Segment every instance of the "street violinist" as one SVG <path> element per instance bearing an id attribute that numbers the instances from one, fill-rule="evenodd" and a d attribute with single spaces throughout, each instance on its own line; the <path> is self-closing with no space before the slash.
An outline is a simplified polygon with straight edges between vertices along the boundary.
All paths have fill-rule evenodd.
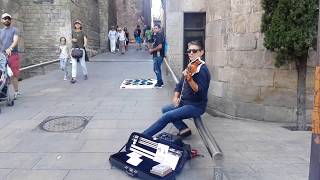
<path id="1" fill-rule="evenodd" d="M 192 135 L 191 130 L 182 120 L 201 116 L 205 112 L 207 104 L 208 98 L 208 91 L 210 83 L 210 73 L 205 63 L 202 59 L 202 57 L 204 54 L 204 49 L 200 41 L 192 41 L 188 43 L 188 49 L 187 51 L 189 59 L 189 63 L 185 70 L 183 71 L 182 76 L 179 82 L 176 86 L 174 91 L 174 95 L 172 100 L 172 104 L 166 106 L 161 109 L 163 114 L 159 119 L 143 132 L 144 135 L 152 136 L 161 131 L 168 123 L 172 123 L 179 131 L 177 135 L 183 138 Z"/>

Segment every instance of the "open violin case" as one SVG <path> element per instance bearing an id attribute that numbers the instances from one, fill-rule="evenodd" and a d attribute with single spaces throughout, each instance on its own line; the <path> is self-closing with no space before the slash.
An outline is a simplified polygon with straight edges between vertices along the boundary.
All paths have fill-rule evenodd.
<path id="1" fill-rule="evenodd" d="M 176 180 L 175 176 L 181 171 L 185 163 L 186 162 L 191 159 L 191 150 L 190 145 L 185 144 L 180 140 L 179 142 L 175 139 L 172 141 L 168 140 L 168 138 L 161 138 L 154 139 L 139 133 L 133 132 L 130 136 L 126 144 L 119 152 L 114 154 L 110 156 L 109 160 L 112 165 L 122 170 L 130 176 L 139 178 L 145 180 Z"/>

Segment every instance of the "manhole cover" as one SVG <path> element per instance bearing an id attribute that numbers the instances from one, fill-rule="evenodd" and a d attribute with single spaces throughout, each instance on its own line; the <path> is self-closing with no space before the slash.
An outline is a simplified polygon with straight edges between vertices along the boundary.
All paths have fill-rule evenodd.
<path id="1" fill-rule="evenodd" d="M 76 116 L 56 116 L 54 118 L 53 116 L 46 118 L 46 120 L 45 120 L 39 124 L 39 128 L 42 130 L 49 132 L 72 132 L 77 130 L 81 130 L 88 124 L 90 117 Z"/>

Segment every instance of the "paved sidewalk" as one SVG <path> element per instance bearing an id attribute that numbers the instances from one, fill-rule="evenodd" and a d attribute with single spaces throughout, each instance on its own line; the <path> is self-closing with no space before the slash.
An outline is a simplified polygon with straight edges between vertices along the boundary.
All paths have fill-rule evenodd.
<path id="1" fill-rule="evenodd" d="M 1 106 L 2 110 L 0 117 L 0 180 L 128 180 L 132 179 L 122 172 L 110 166 L 108 159 L 111 154 L 119 150 L 133 131 L 141 132 L 160 116 L 160 110 L 162 106 L 170 102 L 173 91 L 173 87 L 169 77 L 164 77 L 165 85 L 162 89 L 126 90 L 118 88 L 125 78 L 154 78 L 151 57 L 144 51 L 138 51 L 130 49 L 129 55 L 111 54 L 102 54 L 92 58 L 88 64 L 89 80 L 84 81 L 79 69 L 78 74 L 78 83 L 72 84 L 63 80 L 63 73 L 57 70 L 44 75 L 34 77 L 21 82 L 22 97 L 17 100 L 14 107 L 7 107 Z M 209 126 L 220 145 L 226 156 L 225 165 L 226 175 L 225 179 L 234 180 L 271 180 L 302 180 L 307 179 L 308 167 L 310 132 L 291 132 L 280 127 L 276 124 L 264 123 L 252 121 L 239 121 L 213 117 L 207 114 L 203 118 Z M 192 123 L 187 122 L 193 129 L 193 136 L 186 141 L 206 156 L 187 163 L 177 180 L 210 180 L 213 176 L 209 155 L 205 150 L 204 146 Z M 85 129 L 79 133 L 48 133 L 36 129 L 37 125 L 49 116 L 88 116 L 92 117 Z M 167 130 L 174 133 L 175 129 L 170 125 Z"/>

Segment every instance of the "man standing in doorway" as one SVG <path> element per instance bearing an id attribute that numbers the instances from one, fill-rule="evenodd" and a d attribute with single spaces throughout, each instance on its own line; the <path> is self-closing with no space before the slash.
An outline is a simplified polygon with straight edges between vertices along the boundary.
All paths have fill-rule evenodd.
<path id="1" fill-rule="evenodd" d="M 161 27 L 159 24 L 155 24 L 153 30 L 154 34 L 153 39 L 154 37 L 152 49 L 151 47 L 149 50 L 150 54 L 154 55 L 153 56 L 153 69 L 155 73 L 157 78 L 157 82 L 155 85 L 155 87 L 161 88 L 164 84 L 163 83 L 161 71 L 161 66 L 163 61 L 164 55 L 164 49 L 165 39 L 163 34 L 161 31 Z"/>
<path id="2" fill-rule="evenodd" d="M 1 15 L 1 21 L 4 26 L 4 28 L 0 30 L 0 49 L 1 53 L 5 53 L 8 57 L 8 63 L 13 73 L 13 74 L 12 82 L 15 93 L 14 91 L 14 99 L 16 99 L 18 95 L 20 95 L 18 88 L 18 81 L 20 70 L 19 72 L 20 66 L 20 61 L 18 53 L 18 41 L 19 37 L 18 34 L 18 30 L 14 27 L 11 26 L 12 18 L 11 14 L 5 13 Z"/>

